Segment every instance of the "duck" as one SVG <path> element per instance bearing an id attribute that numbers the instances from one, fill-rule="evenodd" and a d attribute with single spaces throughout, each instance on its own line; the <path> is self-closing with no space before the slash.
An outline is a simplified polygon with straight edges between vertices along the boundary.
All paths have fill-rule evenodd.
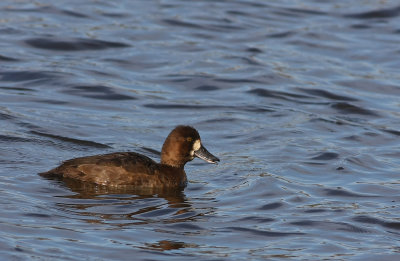
<path id="1" fill-rule="evenodd" d="M 179 125 L 172 130 L 167 137 L 162 147 L 161 154 L 161 159 L 159 163 L 144 155 L 134 152 L 118 152 L 75 158 L 65 161 L 59 166 L 46 172 L 39 173 L 42 177 L 49 178 L 71 179 L 77 181 L 111 187 L 128 185 L 138 188 L 179 188 L 186 187 L 187 183 L 187 177 L 184 168 L 185 164 L 197 157 L 209 163 L 217 164 L 220 160 L 209 152 L 203 145 L 199 134 L 197 130 L 190 126 Z"/>

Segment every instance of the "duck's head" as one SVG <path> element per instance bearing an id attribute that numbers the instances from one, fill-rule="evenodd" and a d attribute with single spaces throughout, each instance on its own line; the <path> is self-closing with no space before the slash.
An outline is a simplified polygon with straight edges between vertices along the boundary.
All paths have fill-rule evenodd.
<path id="1" fill-rule="evenodd" d="M 215 163 L 219 162 L 219 159 L 206 150 L 206 149 L 202 144 L 199 133 L 193 127 L 187 126 L 177 126 L 168 136 L 165 141 L 162 148 L 161 157 L 161 163 L 176 167 L 183 168 L 187 162 L 192 160 L 196 157 L 200 158 L 210 163 Z"/>

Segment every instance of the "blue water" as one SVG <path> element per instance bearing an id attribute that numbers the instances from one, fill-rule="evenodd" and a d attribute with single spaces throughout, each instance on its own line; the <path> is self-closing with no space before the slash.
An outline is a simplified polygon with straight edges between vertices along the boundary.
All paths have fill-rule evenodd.
<path id="1" fill-rule="evenodd" d="M 398 260 L 400 256 L 400 137 L 400 7 L 398 1 L 246 1 L 104 1 L 5 1 L 0 2 L 0 254 L 2 260 L 320 260 Z M 82 187 L 60 181 L 42 179 L 37 173 L 49 170 L 64 160 L 76 157 L 119 151 L 136 151 L 158 160 L 163 141 L 173 127 L 180 124 L 189 124 L 197 128 L 207 149 L 222 160 L 217 166 L 207 164 L 198 159 L 186 165 L 189 182 L 187 189 L 173 194 L 140 195 L 129 191 Z"/>

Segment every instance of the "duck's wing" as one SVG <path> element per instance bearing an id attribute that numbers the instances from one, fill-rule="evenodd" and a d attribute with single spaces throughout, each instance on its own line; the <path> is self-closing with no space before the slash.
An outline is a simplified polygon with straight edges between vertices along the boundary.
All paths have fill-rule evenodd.
<path id="1" fill-rule="evenodd" d="M 85 182 L 90 182 L 103 185 L 126 185 L 149 186 L 146 183 L 157 181 L 156 175 L 158 170 L 158 166 L 156 162 L 146 156 L 132 152 L 118 152 L 120 153 L 115 153 L 99 155 L 77 158 L 65 161 L 60 166 L 41 174 L 43 177 L 59 177 L 76 179 Z"/>

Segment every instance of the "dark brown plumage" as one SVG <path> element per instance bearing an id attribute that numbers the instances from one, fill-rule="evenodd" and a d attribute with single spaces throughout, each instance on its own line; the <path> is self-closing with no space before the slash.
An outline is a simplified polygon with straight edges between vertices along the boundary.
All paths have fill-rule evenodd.
<path id="1" fill-rule="evenodd" d="M 162 148 L 161 157 L 161 163 L 157 163 L 151 159 L 143 155 L 133 152 L 121 152 L 99 155 L 77 158 L 65 161 L 60 166 L 39 175 L 46 177 L 67 178 L 101 185 L 112 186 L 129 185 L 137 187 L 155 188 L 170 187 L 184 187 L 188 181 L 184 169 L 185 164 L 196 156 L 205 160 L 211 163 L 216 163 L 220 160 L 212 155 L 202 146 L 199 134 L 195 129 L 189 126 L 177 126 L 168 136 Z"/>

